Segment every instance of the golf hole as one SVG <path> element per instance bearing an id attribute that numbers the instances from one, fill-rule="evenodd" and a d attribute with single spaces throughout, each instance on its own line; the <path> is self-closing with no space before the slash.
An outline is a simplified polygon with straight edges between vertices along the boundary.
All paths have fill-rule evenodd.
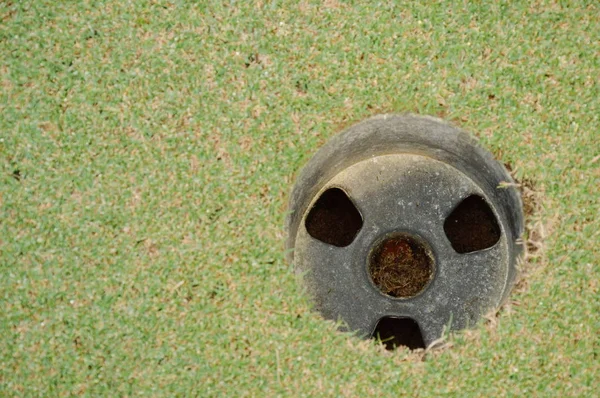
<path id="1" fill-rule="evenodd" d="M 369 274 L 372 281 L 383 294 L 398 298 L 406 298 L 415 296 L 422 291 L 432 278 L 434 269 L 433 262 L 430 252 L 421 241 L 407 235 L 400 235 L 387 238 L 377 245 L 370 256 L 369 267 Z"/>

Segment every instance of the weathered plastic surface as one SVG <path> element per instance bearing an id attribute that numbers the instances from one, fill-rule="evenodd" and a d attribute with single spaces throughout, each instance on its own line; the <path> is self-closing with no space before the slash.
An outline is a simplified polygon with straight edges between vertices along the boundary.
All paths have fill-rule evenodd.
<path id="1" fill-rule="evenodd" d="M 456 330 L 474 325 L 482 315 L 499 306 L 506 300 L 515 281 L 517 260 L 522 252 L 523 215 L 521 199 L 508 172 L 489 152 L 481 148 L 470 135 L 438 119 L 412 115 L 380 115 L 353 126 L 336 136 L 317 152 L 301 173 L 291 194 L 287 224 L 289 257 L 312 297 L 316 308 L 327 319 L 342 319 L 349 329 L 367 337 L 371 336 L 379 320 L 385 317 L 409 317 L 418 323 L 425 344 L 429 345 L 441 336 L 445 327 Z M 422 291 L 413 297 L 401 298 L 391 297 L 381 292 L 371 279 L 367 268 L 370 254 L 376 244 L 386 237 L 398 233 L 410 235 L 426 242 L 433 254 L 434 270 L 432 279 Z M 322 193 L 331 188 L 341 188 L 361 214 L 363 223 L 352 243 L 344 247 L 337 247 L 314 238 L 306 231 L 305 220 L 311 208 Z M 500 227 L 500 239 L 492 247 L 468 253 L 456 253 L 444 232 L 444 221 L 460 202 L 471 195 L 483 198 L 493 212 Z"/>

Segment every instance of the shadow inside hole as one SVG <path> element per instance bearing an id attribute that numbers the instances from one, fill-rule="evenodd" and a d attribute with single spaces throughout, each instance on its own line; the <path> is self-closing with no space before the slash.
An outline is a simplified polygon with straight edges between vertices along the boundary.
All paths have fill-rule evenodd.
<path id="1" fill-rule="evenodd" d="M 471 195 L 462 201 L 452 212 L 446 219 L 444 223 L 444 231 L 454 250 L 458 253 L 468 253 L 485 249 L 492 247 L 499 241 L 501 231 L 497 220 L 492 210 L 484 199 L 477 195 Z"/>
<path id="2" fill-rule="evenodd" d="M 405 346 L 412 350 L 417 349 L 425 349 L 426 347 L 419 326 L 416 321 L 410 318 L 384 317 L 378 323 L 372 337 L 378 340 L 383 344 L 387 350 L 393 350 L 400 346 Z"/>
<path id="3" fill-rule="evenodd" d="M 311 209 L 306 218 L 305 224 L 307 232 L 314 238 L 328 244 L 340 247 L 344 247 L 350 245 L 362 227 L 363 223 L 361 214 L 344 191 L 338 188 L 330 188 L 322 194 Z"/>

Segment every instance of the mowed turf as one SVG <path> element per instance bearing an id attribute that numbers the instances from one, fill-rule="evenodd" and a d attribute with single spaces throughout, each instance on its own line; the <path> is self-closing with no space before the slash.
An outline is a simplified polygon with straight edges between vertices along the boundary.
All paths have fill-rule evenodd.
<path id="1" fill-rule="evenodd" d="M 160 1 L 1 1 L 0 13 L 0 396 L 140 396 L 438 396 L 451 393 L 467 396 L 595 396 L 600 374 L 599 217 L 600 156 L 600 8 L 597 2 L 423 2 L 404 4 L 325 1 L 192 2 Z M 380 112 L 412 112 L 445 118 L 478 136 L 482 144 L 512 166 L 518 179 L 532 181 L 542 204 L 534 219 L 537 241 L 546 234 L 542 247 L 526 265 L 527 278 L 512 295 L 506 308 L 471 331 L 450 337 L 446 349 L 429 352 L 385 351 L 381 345 L 337 332 L 335 326 L 311 311 L 310 302 L 283 256 L 285 202 L 298 170 L 326 140 L 351 123 Z"/>

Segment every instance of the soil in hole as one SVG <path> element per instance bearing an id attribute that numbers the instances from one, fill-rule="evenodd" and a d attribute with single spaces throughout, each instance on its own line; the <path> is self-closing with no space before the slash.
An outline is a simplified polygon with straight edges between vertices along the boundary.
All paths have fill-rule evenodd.
<path id="1" fill-rule="evenodd" d="M 473 194 L 461 202 L 453 212 L 449 215 L 444 224 L 444 230 L 452 246 L 457 253 L 467 253 L 485 249 L 494 246 L 500 237 L 500 228 L 493 212 L 483 198 Z"/>
<path id="2" fill-rule="evenodd" d="M 401 236 L 385 240 L 372 253 L 369 265 L 369 271 L 372 281 L 385 294 L 395 297 L 412 297 L 421 291 L 431 279 L 433 273 L 432 260 L 423 245 L 416 240 L 407 236 Z"/>
<path id="3" fill-rule="evenodd" d="M 354 239 L 356 235 L 362 226 L 362 217 L 352 202 L 342 190 L 337 188 L 331 188 L 323 193 L 307 216 L 305 225 L 308 232 L 312 237 L 326 243 L 340 247 L 348 246 Z"/>

